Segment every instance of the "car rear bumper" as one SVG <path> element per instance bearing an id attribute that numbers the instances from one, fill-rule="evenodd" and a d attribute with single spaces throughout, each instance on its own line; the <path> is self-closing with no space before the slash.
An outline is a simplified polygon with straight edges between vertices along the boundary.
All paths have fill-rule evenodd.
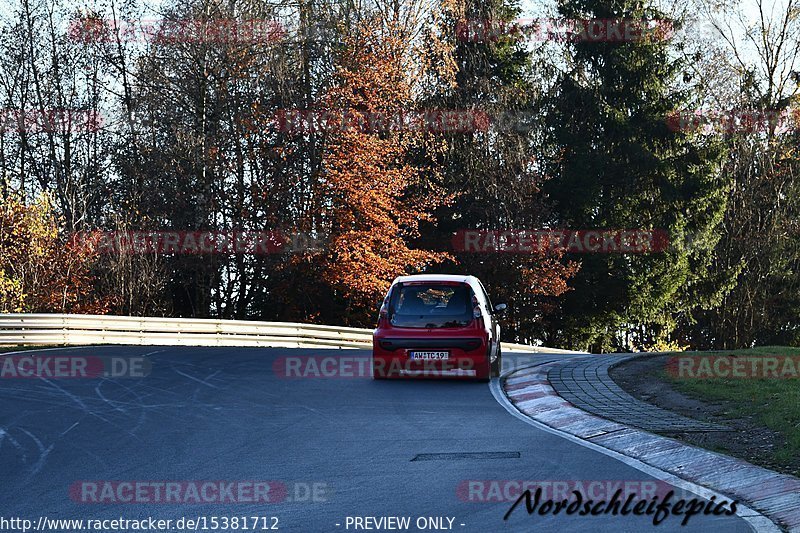
<path id="1" fill-rule="evenodd" d="M 443 378 L 466 379 L 488 379 L 490 374 L 487 339 L 474 336 L 470 337 L 374 337 L 372 358 L 373 376 L 377 378 Z M 449 351 L 449 358 L 445 360 L 417 360 L 409 358 L 409 352 L 415 350 L 432 350 L 432 349 Z"/>

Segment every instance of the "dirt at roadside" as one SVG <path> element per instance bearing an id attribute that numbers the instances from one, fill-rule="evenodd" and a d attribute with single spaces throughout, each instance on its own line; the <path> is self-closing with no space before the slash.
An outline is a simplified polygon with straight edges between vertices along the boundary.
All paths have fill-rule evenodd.
<path id="1" fill-rule="evenodd" d="M 718 432 L 660 433 L 687 443 L 741 458 L 751 463 L 777 471 L 800 476 L 800 457 L 795 457 L 788 465 L 774 462 L 773 457 L 774 452 L 782 447 L 785 441 L 784 437 L 779 433 L 767 428 L 751 417 L 733 417 L 729 412 L 736 406 L 731 402 L 714 402 L 690 397 L 678 391 L 661 375 L 670 355 L 638 358 L 618 365 L 610 370 L 611 377 L 620 387 L 633 396 L 641 400 L 696 420 L 719 423 L 730 427 L 732 431 Z"/>

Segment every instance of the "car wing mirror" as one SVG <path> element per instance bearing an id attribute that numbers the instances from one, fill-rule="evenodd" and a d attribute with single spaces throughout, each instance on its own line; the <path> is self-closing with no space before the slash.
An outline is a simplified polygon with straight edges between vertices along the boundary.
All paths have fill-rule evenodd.
<path id="1" fill-rule="evenodd" d="M 508 307 L 506 303 L 500 303 L 496 305 L 495 304 L 494 309 L 495 313 L 500 314 L 501 314 L 505 313 Z"/>

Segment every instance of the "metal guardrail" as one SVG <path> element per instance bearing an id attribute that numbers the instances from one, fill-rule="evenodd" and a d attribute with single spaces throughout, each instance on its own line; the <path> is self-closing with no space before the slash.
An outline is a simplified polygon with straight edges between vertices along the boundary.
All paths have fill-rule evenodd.
<path id="1" fill-rule="evenodd" d="M 103 315 L 36 314 L 0 314 L 0 345 L 80 345 L 103 344 L 147 345 L 224 346 L 250 346 L 300 348 L 352 348 L 369 349 L 372 344 L 372 330 L 366 329 L 294 323 L 256 321 L 116 316 Z M 550 353 L 577 353 L 569 351 L 519 344 L 503 343 L 503 350 L 509 352 Z"/>

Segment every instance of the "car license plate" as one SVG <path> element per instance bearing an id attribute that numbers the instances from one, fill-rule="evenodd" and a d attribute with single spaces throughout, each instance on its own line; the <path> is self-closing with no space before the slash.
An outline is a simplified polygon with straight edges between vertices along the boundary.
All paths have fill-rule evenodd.
<path id="1" fill-rule="evenodd" d="M 425 360 L 445 360 L 449 359 L 449 351 L 410 351 L 408 356 L 412 359 Z"/>

